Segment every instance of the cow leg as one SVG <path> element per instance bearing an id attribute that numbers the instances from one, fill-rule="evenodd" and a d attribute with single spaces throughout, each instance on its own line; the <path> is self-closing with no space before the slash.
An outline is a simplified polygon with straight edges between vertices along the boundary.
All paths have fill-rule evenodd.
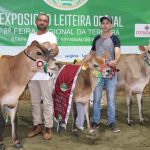
<path id="1" fill-rule="evenodd" d="M 91 130 L 91 128 L 89 116 L 89 103 L 87 102 L 88 103 L 84 105 L 86 118 L 87 122 L 87 126 L 89 133 Z"/>
<path id="2" fill-rule="evenodd" d="M 17 132 L 17 115 L 16 114 L 18 103 L 14 108 L 10 109 L 11 124 L 12 126 L 12 141 L 14 145 L 14 147 L 18 148 L 22 147 L 22 145 L 18 139 Z"/>
<path id="3" fill-rule="evenodd" d="M 128 124 L 129 126 L 133 126 L 134 122 L 132 119 L 132 115 L 131 111 L 132 107 L 132 102 L 131 93 L 130 95 L 126 95 L 127 105 L 128 112 L 128 116 L 127 121 L 128 119 Z"/>
<path id="4" fill-rule="evenodd" d="M 137 98 L 138 107 L 139 111 L 139 118 L 141 123 L 144 124 L 144 120 L 142 108 L 142 93 L 140 94 L 136 94 Z"/>
<path id="5" fill-rule="evenodd" d="M 72 109 L 73 123 L 72 128 L 72 132 L 74 136 L 78 136 L 76 124 L 77 113 L 76 104 L 77 103 L 73 102 Z"/>
<path id="6" fill-rule="evenodd" d="M 0 105 L 0 150 L 5 150 L 5 148 L 3 138 L 3 130 L 5 122 L 4 119 L 2 112 L 2 107 Z"/>

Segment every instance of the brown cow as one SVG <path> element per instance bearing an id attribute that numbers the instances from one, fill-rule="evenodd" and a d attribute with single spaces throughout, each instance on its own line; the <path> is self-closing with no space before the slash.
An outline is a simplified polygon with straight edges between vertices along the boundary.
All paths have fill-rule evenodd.
<path id="1" fill-rule="evenodd" d="M 44 46 L 41 45 L 36 41 L 33 41 L 31 45 L 27 47 L 24 51 L 15 56 L 5 56 L 5 55 L 0 57 L 0 105 L 1 103 L 0 112 L 0 149 L 5 149 L 4 146 L 2 132 L 3 134 L 4 119 L 2 113 L 2 109 L 4 105 L 8 106 L 10 109 L 11 120 L 12 128 L 12 139 L 14 146 L 18 147 L 22 146 L 21 145 L 17 137 L 16 130 L 16 122 L 15 124 L 16 116 L 16 112 L 18 104 L 18 100 L 23 91 L 24 91 L 25 87 L 29 81 L 33 76 L 37 70 L 38 70 L 35 62 L 37 59 L 41 59 L 45 61 L 49 59 L 50 57 L 50 51 L 49 51 L 44 47 L 47 43 L 44 44 Z"/>
<path id="2" fill-rule="evenodd" d="M 90 124 L 89 115 L 89 105 L 90 97 L 98 82 L 97 80 L 98 80 L 96 76 L 94 74 L 93 76 L 93 71 L 100 71 L 100 66 L 103 64 L 102 76 L 105 77 L 108 73 L 110 71 L 106 69 L 110 69 L 104 64 L 106 60 L 98 56 L 94 55 L 90 61 L 86 64 L 83 64 L 87 66 L 88 66 L 86 70 L 81 69 L 80 73 L 78 75 L 75 88 L 73 95 L 72 112 L 74 117 L 73 118 L 73 125 L 72 132 L 75 134 L 77 134 L 77 131 L 75 122 L 77 115 L 76 106 L 76 102 L 80 102 L 84 106 L 87 123 L 87 126 L 90 133 L 92 132 Z M 49 61 L 49 65 L 51 69 L 55 69 L 53 68 L 58 67 L 59 70 L 63 65 L 63 63 L 61 62 L 55 62 Z M 66 71 L 66 77 L 68 73 Z M 58 66 L 55 66 L 55 65 L 56 64 Z"/>
<path id="3" fill-rule="evenodd" d="M 139 118 L 141 123 L 144 123 L 143 113 L 142 110 L 142 106 L 141 104 L 143 91 L 145 87 L 149 82 L 150 76 L 150 45 L 145 49 L 144 47 L 140 47 L 140 50 L 144 50 L 145 52 L 141 54 L 134 54 L 122 55 L 118 63 L 117 68 L 120 70 L 118 74 L 118 87 L 124 89 L 127 103 L 128 112 L 128 116 L 127 121 L 128 119 L 128 124 L 132 126 L 133 124 L 132 116 L 131 116 L 132 98 L 132 93 L 135 93 L 137 97 L 138 106 L 139 112 Z"/>

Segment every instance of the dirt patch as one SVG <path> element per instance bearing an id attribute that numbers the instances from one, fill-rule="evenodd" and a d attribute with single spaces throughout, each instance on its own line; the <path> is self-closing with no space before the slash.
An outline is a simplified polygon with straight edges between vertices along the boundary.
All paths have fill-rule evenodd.
<path id="1" fill-rule="evenodd" d="M 56 128 L 53 128 L 53 139 L 50 141 L 44 141 L 42 135 L 37 136 L 33 138 L 26 138 L 27 133 L 32 129 L 32 124 L 31 105 L 29 101 L 20 101 L 18 113 L 18 134 L 23 144 L 22 150 L 97 150 L 134 150 L 132 149 L 141 150 L 150 150 L 150 141 L 149 143 L 150 135 L 150 104 L 149 97 L 143 97 L 143 109 L 145 116 L 146 121 L 145 125 L 140 125 L 138 117 L 138 113 L 137 104 L 136 100 L 134 98 L 133 105 L 133 117 L 136 123 L 134 127 L 127 126 L 127 111 L 125 99 L 122 97 L 117 97 L 117 107 L 116 112 L 118 123 L 119 128 L 121 129 L 121 133 L 113 133 L 108 129 L 107 122 L 107 111 L 106 106 L 102 106 L 101 124 L 99 129 L 97 129 L 95 138 L 89 138 L 87 135 L 87 131 L 79 132 L 79 136 L 77 137 L 72 136 L 71 131 L 71 118 L 69 121 L 67 130 L 62 130 L 60 134 L 56 133 Z M 5 144 L 8 150 L 14 150 L 11 144 L 11 129 L 10 125 L 6 125 L 4 134 L 5 140 Z"/>

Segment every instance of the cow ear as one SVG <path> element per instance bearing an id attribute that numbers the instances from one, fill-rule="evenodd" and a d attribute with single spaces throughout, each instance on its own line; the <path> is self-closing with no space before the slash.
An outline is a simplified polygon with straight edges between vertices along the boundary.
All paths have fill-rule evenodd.
<path id="1" fill-rule="evenodd" d="M 139 46 L 140 51 L 146 51 L 145 47 L 143 46 Z"/>
<path id="2" fill-rule="evenodd" d="M 109 52 L 107 51 L 105 51 L 102 56 L 102 58 L 107 59 L 109 56 Z"/>
<path id="3" fill-rule="evenodd" d="M 39 45 L 38 41 L 34 40 L 33 42 L 32 40 L 31 46 L 38 45 Z"/>

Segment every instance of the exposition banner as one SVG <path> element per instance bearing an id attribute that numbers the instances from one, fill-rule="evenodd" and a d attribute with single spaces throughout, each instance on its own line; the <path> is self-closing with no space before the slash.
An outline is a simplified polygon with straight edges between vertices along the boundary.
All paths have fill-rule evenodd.
<path id="1" fill-rule="evenodd" d="M 149 17 L 150 13 L 149 9 L 150 1 L 132 0 L 120 0 L 122 1 L 114 0 L 27 0 L 23 1 L 13 0 L 6 0 L 5 1 L 0 0 L 1 4 L 0 9 L 0 46 L 25 46 L 29 33 L 36 32 L 35 21 L 36 17 L 38 13 L 43 12 L 48 14 L 50 19 L 49 25 L 49 30 L 53 32 L 57 36 L 58 40 L 58 45 L 63 47 L 64 46 L 69 46 L 73 47 L 78 46 L 86 46 L 90 47 L 92 43 L 93 38 L 97 35 L 101 33 L 100 24 L 99 20 L 101 16 L 108 15 L 113 18 L 113 26 L 114 24 L 113 33 L 116 34 L 121 40 L 122 46 L 131 46 L 146 45 L 149 43 L 150 31 L 150 21 Z"/>

